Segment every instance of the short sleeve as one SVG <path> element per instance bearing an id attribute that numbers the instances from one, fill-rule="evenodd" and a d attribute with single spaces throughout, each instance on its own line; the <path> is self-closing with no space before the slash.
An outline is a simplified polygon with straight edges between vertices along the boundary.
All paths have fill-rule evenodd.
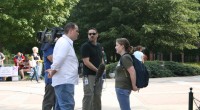
<path id="1" fill-rule="evenodd" d="M 124 68 L 128 69 L 129 68 L 132 66 L 133 66 L 132 60 L 133 61 L 130 55 L 128 54 L 126 54 L 122 56 L 121 62 Z"/>
<path id="2" fill-rule="evenodd" d="M 2 59 L 6 57 L 5 56 L 3 53 L 0 53 L 0 54 L 2 58 Z"/>
<path id="3" fill-rule="evenodd" d="M 53 54 L 53 47 L 52 46 L 50 47 L 44 51 L 44 57 L 48 57 L 48 56 Z"/>
<path id="4" fill-rule="evenodd" d="M 89 52 L 90 54 L 89 49 L 90 48 L 89 45 L 85 44 L 83 44 L 81 48 L 81 57 L 84 58 L 90 57 L 89 54 L 90 56 Z"/>

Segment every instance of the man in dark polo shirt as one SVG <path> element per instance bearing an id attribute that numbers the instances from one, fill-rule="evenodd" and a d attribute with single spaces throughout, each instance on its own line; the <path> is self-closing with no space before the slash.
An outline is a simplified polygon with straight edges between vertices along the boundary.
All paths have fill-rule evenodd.
<path id="1" fill-rule="evenodd" d="M 82 110 L 101 110 L 101 103 L 102 85 L 102 78 L 100 78 L 99 82 L 95 85 L 95 89 L 94 87 L 95 79 L 98 68 L 101 63 L 103 63 L 102 48 L 98 42 L 97 43 L 98 34 L 97 30 L 94 28 L 92 28 L 88 30 L 88 38 L 89 40 L 82 45 L 81 48 L 81 54 L 83 62 L 83 72 L 84 78 L 83 76 L 83 81 L 84 87 L 83 85 L 84 92 L 84 96 L 82 102 Z"/>

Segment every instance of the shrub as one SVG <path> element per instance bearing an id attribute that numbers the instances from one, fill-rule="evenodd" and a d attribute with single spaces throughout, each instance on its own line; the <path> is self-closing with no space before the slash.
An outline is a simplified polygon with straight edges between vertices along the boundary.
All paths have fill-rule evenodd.
<path id="1" fill-rule="evenodd" d="M 108 74 L 112 72 L 114 72 L 114 71 L 116 67 L 118 62 L 114 62 L 116 63 L 111 63 L 106 65 L 106 74 L 107 78 L 109 75 Z"/>
<path id="2" fill-rule="evenodd" d="M 150 77 L 154 78 L 161 77 L 166 77 L 175 76 L 172 71 L 166 68 L 163 62 L 157 61 L 147 61 L 146 60 L 145 65 L 147 68 L 149 72 L 150 76 Z"/>
<path id="3" fill-rule="evenodd" d="M 195 63 L 191 64 L 179 63 L 171 61 L 147 61 L 144 63 L 148 70 L 151 78 L 164 77 L 182 76 L 187 76 L 200 75 L 200 65 Z M 113 63 L 106 65 L 106 69 L 107 71 L 106 70 L 107 75 L 107 77 L 109 73 L 114 71 L 116 66 L 118 62 L 114 62 L 116 63 Z"/>
<path id="4" fill-rule="evenodd" d="M 192 75 L 200 75 L 200 65 L 196 64 L 183 64 L 188 67 L 187 70 L 188 68 L 188 73 L 190 73 Z"/>
<path id="5" fill-rule="evenodd" d="M 180 76 L 188 76 L 193 74 L 194 72 L 190 66 L 187 66 L 182 63 L 179 63 L 171 61 L 165 61 L 166 68 L 167 68 L 172 71 L 175 75 Z"/>

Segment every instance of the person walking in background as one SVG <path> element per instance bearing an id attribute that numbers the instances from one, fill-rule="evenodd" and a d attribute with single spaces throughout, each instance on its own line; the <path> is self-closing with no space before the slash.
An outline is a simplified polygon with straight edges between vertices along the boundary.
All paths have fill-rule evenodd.
<path id="1" fill-rule="evenodd" d="M 53 110 L 55 110 L 55 94 L 53 86 L 51 85 L 52 83 L 52 78 L 48 78 L 48 72 L 45 71 L 45 92 L 42 105 L 42 110 L 51 110 L 53 107 Z M 53 54 L 54 44 L 51 44 L 47 49 L 43 50 L 44 67 L 45 70 L 50 69 L 50 67 L 53 61 Z"/>
<path id="2" fill-rule="evenodd" d="M 46 70 L 48 73 L 48 77 L 51 78 L 52 76 L 52 86 L 54 87 L 56 98 L 55 110 L 74 110 L 75 106 L 74 94 L 75 84 L 78 84 L 78 78 L 79 80 L 78 71 L 78 59 L 75 53 L 74 47 L 73 46 L 73 42 L 78 38 L 79 32 L 78 27 L 75 23 L 69 22 L 71 23 L 66 24 L 64 28 L 64 33 L 61 38 L 58 39 L 55 45 L 53 52 L 53 64 L 51 65 L 51 69 Z"/>
<path id="3" fill-rule="evenodd" d="M 130 97 L 131 90 L 135 91 L 139 90 L 138 89 L 136 85 L 136 74 L 132 61 L 131 55 L 126 53 L 129 53 L 131 51 L 131 47 L 129 41 L 125 38 L 119 38 L 117 39 L 116 40 L 116 47 L 115 45 L 116 53 L 119 54 L 121 56 L 119 61 L 116 67 L 115 80 L 115 89 L 117 97 L 121 110 L 131 110 L 130 105 L 130 100 L 129 95 Z"/>
<path id="4" fill-rule="evenodd" d="M 33 59 L 36 63 L 36 65 L 37 66 L 33 67 L 34 72 L 31 78 L 31 82 L 35 76 L 37 82 L 39 83 L 38 77 L 39 63 L 38 61 L 41 60 L 40 55 L 38 53 L 38 48 L 37 47 L 33 47 L 32 50 L 33 52 L 31 56 L 31 60 L 33 61 Z"/>
<path id="5" fill-rule="evenodd" d="M 94 28 L 92 28 L 88 30 L 88 39 L 90 40 L 81 45 L 81 55 L 83 62 L 83 72 L 84 78 L 83 76 L 83 81 L 84 87 L 83 85 L 84 92 L 84 96 L 82 102 L 82 110 L 101 110 L 101 103 L 102 85 L 102 78 L 100 79 L 99 83 L 95 84 L 96 73 L 98 72 L 98 68 L 100 64 L 104 62 L 103 59 L 102 50 L 102 46 L 101 48 L 100 43 L 97 42 L 98 37 L 98 33 L 96 29 Z M 96 85 L 94 89 L 94 84 Z M 95 92 L 94 90 L 95 88 Z"/>
<path id="6" fill-rule="evenodd" d="M 140 45 L 139 44 L 136 48 L 136 50 L 133 54 L 137 59 L 143 63 L 144 63 L 144 55 L 142 51 L 142 46 Z"/>
<path id="7" fill-rule="evenodd" d="M 4 64 L 5 56 L 1 51 L 0 53 L 0 66 L 1 68 Z M 5 80 L 5 78 L 1 77 L 0 76 L 0 81 L 3 80 Z"/>

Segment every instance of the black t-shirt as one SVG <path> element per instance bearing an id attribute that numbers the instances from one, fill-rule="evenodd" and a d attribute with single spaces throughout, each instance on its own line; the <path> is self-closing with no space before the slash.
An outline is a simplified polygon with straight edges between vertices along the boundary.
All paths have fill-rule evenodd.
<path id="1" fill-rule="evenodd" d="M 90 61 L 95 67 L 99 68 L 98 67 L 102 62 L 102 48 L 98 42 L 97 45 L 93 45 L 92 43 L 88 41 L 89 42 L 85 42 L 81 47 L 81 57 L 83 58 L 87 58 L 88 56 Z M 86 75 L 96 75 L 96 72 L 92 70 L 90 70 L 87 66 L 83 65 L 83 74 Z"/>

